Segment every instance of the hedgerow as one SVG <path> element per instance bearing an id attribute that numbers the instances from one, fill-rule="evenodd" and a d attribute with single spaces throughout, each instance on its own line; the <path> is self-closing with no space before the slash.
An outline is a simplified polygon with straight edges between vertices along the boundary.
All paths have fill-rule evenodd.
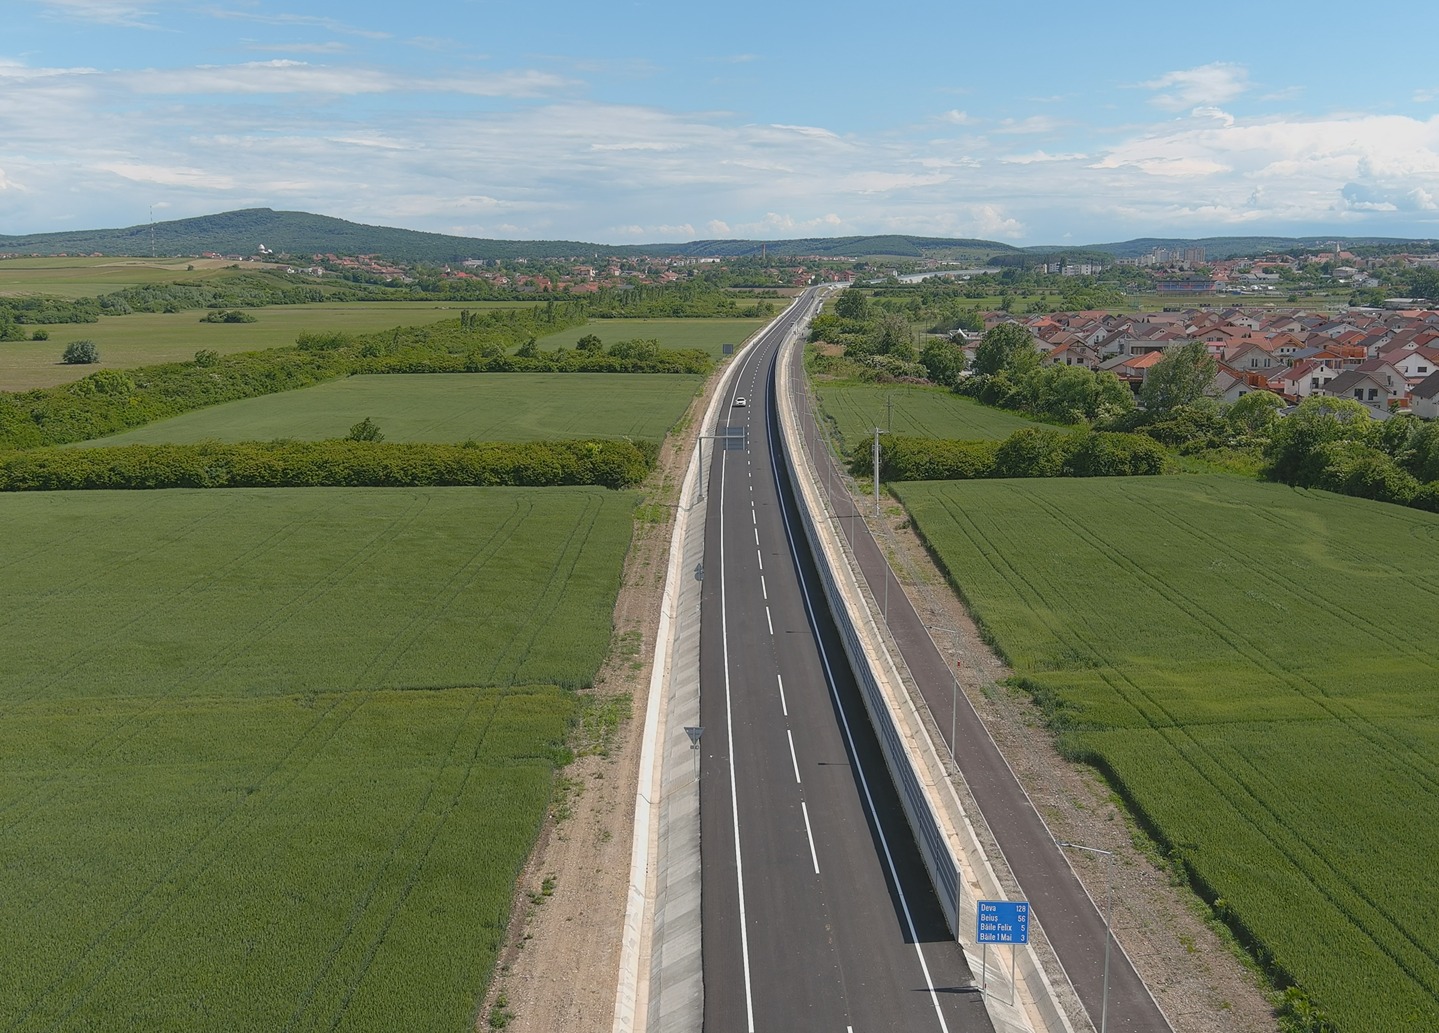
<path id="1" fill-rule="evenodd" d="M 886 435 L 881 438 L 880 473 L 885 481 L 946 480 L 1027 477 L 1075 477 L 1152 475 L 1162 473 L 1168 456 L 1161 446 L 1143 435 L 1081 430 L 1067 432 L 1048 428 L 1027 428 L 1015 432 L 1001 442 L 950 440 L 918 436 Z M 850 467 L 855 476 L 872 476 L 871 446 L 862 442 L 852 453 Z"/>
<path id="2" fill-rule="evenodd" d="M 474 354 L 465 355 L 439 354 L 414 350 L 387 355 L 355 359 L 350 372 L 357 374 L 443 373 L 465 372 L 478 373 L 522 372 L 529 373 L 659 373 L 707 374 L 713 367 L 713 359 L 702 350 L 681 350 L 661 350 L 651 358 L 624 358 L 613 355 L 572 351 L 541 353 L 532 357 L 504 354 L 486 356 Z"/>
<path id="3" fill-rule="evenodd" d="M 460 318 L 422 327 L 400 327 L 374 334 L 303 333 L 294 347 L 220 357 L 211 352 L 198 352 L 195 361 L 136 368 L 123 375 L 130 388 L 119 392 L 113 374 L 105 370 L 68 385 L 0 395 L 0 449 L 29 449 L 96 438 L 218 403 L 300 388 L 346 375 L 382 373 L 541 372 L 680 373 L 707 374 L 713 367 L 713 358 L 698 350 L 665 351 L 649 342 L 618 342 L 609 353 L 560 350 L 518 356 L 506 350 L 586 320 L 580 304 L 552 304 L 533 308 L 461 313 Z"/>
<path id="4" fill-rule="evenodd" d="M 213 404 L 304 387 L 348 373 L 350 360 L 337 353 L 314 353 L 289 349 L 229 356 L 209 363 L 172 363 L 129 370 L 123 374 L 103 370 L 68 385 L 0 395 L 0 448 L 22 449 L 69 443 L 107 435 Z"/>
<path id="5" fill-rule="evenodd" d="M 657 450 L 654 444 L 615 440 L 465 443 L 461 445 L 334 440 L 319 442 L 296 441 L 141 445 L 86 449 L 50 449 L 13 453 L 0 457 L 0 491 L 248 487 L 381 487 L 598 485 L 616 490 L 639 483 L 653 467 Z"/>

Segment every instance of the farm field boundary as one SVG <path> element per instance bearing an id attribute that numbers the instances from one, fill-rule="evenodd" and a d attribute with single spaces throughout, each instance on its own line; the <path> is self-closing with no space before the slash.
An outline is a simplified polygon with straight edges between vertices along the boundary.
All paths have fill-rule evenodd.
<path id="1" fill-rule="evenodd" d="M 1297 985 L 1290 1011 L 1324 1014 L 1338 1031 L 1439 1026 L 1439 957 L 1429 931 L 1439 925 L 1439 898 L 1429 877 L 1439 830 L 1412 815 L 1434 813 L 1439 797 L 1438 631 L 1394 621 L 1394 614 L 1425 612 L 1433 605 L 1439 518 L 1389 506 L 1222 477 L 902 483 L 892 489 L 988 634 L 1049 713 L 1064 749 L 1099 766 L 1220 917 L 1246 941 L 1280 986 Z"/>

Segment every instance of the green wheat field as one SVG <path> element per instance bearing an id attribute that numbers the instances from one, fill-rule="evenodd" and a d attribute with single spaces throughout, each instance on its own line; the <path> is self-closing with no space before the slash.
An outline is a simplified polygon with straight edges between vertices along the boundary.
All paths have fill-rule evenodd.
<path id="1" fill-rule="evenodd" d="M 505 929 L 516 877 L 545 814 L 569 719 L 609 646 L 611 614 L 637 495 L 598 488 L 33 493 L 0 496 L 6 659 L 0 670 L 0 1022 L 5 1030 L 459 1030 L 471 1027 Z"/>
<path id="2" fill-rule="evenodd" d="M 1439 892 L 1433 877 L 1439 845 L 1439 628 L 1432 616 L 1439 598 L 1439 517 L 1410 509 L 1220 476 L 1160 478 L 939 482 L 892 485 L 917 527 L 1016 671 L 1056 715 L 1064 747 L 1099 764 L 1226 920 L 1281 974 L 1301 986 L 1341 1031 L 1439 1029 Z"/>

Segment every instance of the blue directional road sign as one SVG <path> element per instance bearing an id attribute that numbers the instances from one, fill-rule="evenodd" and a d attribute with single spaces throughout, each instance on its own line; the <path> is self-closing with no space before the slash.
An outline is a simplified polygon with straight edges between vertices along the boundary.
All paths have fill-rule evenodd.
<path id="1" fill-rule="evenodd" d="M 978 901 L 977 916 L 977 943 L 1028 944 L 1029 905 L 1027 901 Z"/>

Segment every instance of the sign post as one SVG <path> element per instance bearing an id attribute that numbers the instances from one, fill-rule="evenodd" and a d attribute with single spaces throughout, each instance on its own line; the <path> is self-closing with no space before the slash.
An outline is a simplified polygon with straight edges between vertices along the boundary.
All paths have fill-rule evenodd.
<path id="1" fill-rule="evenodd" d="M 1015 956 L 1013 947 L 1029 943 L 1029 905 L 1027 901 L 982 901 L 977 901 L 976 922 L 977 929 L 976 941 L 984 946 L 983 961 L 982 992 L 987 992 L 987 948 L 990 943 L 1011 945 L 1011 1004 L 1014 998 Z"/>
<path id="2" fill-rule="evenodd" d="M 685 726 L 684 730 L 690 741 L 690 747 L 695 755 L 695 771 L 696 779 L 698 779 L 700 774 L 700 758 L 699 754 L 701 737 L 704 729 L 703 726 Z"/>

